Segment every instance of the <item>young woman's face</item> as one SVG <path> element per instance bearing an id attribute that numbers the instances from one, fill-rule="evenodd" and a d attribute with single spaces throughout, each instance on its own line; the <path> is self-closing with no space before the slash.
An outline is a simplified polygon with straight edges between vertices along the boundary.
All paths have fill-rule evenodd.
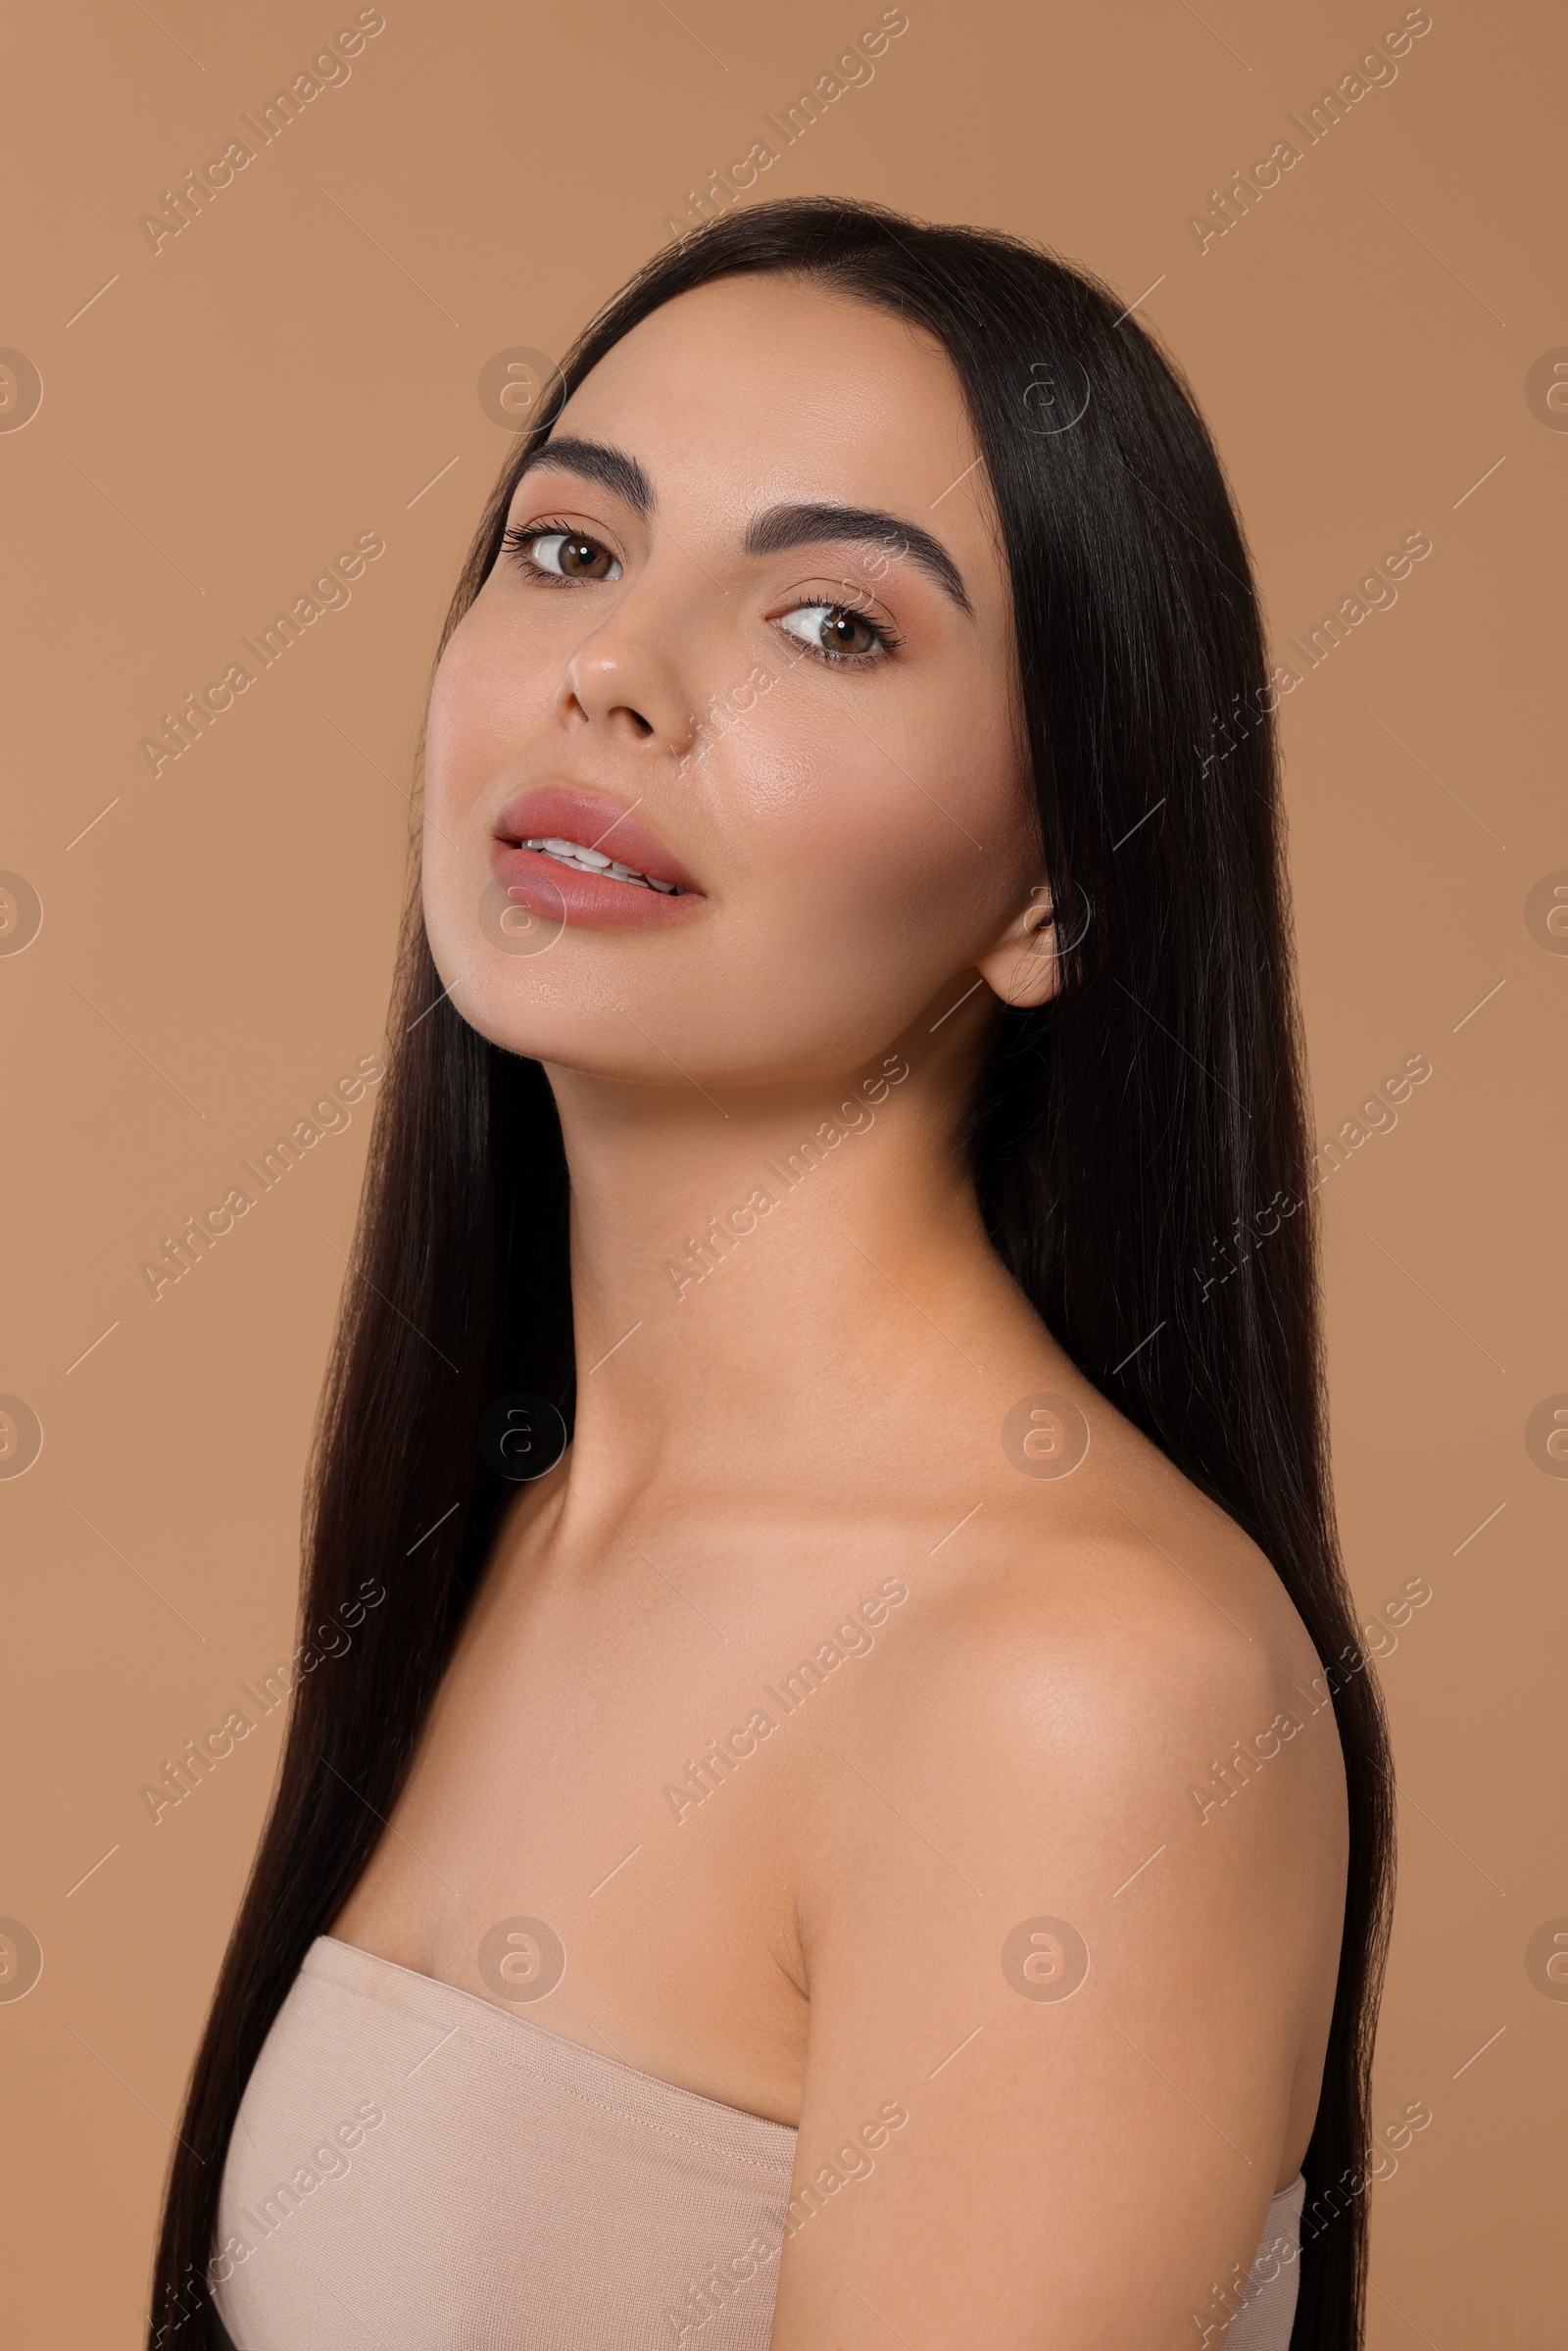
<path id="1" fill-rule="evenodd" d="M 458 1010 L 496 1044 L 546 1061 L 636 1081 L 740 1085 L 835 1077 L 877 1055 L 929 1006 L 934 1018 L 974 985 L 982 958 L 1014 955 L 1042 872 L 1017 713 L 1009 589 L 962 396 L 936 340 L 858 300 L 771 276 L 711 283 L 666 304 L 621 340 L 580 383 L 512 498 L 507 545 L 442 657 L 431 695 L 425 771 L 424 907 L 433 955 Z"/>

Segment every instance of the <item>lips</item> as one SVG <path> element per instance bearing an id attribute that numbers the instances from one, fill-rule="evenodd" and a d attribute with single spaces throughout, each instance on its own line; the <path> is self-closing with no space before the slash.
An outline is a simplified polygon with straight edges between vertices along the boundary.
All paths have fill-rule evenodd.
<path id="1" fill-rule="evenodd" d="M 543 786 L 513 798 L 497 816 L 492 861 L 496 878 L 511 897 L 540 912 L 588 927 L 648 924 L 685 918 L 705 898 L 690 873 L 633 809 L 564 786 Z"/>

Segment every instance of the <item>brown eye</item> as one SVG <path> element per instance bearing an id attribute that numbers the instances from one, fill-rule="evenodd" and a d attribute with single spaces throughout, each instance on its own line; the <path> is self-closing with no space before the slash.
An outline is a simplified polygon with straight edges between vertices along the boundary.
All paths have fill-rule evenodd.
<path id="1" fill-rule="evenodd" d="M 860 617 L 846 611 L 838 611 L 829 615 L 821 631 L 824 649 L 853 655 L 868 651 L 877 641 L 874 633 Z"/>
<path id="2" fill-rule="evenodd" d="M 522 539 L 521 543 L 538 568 L 557 577 L 597 581 L 615 580 L 622 574 L 619 563 L 607 548 L 583 534 L 558 531 L 546 531 Z"/>
<path id="3" fill-rule="evenodd" d="M 858 660 L 886 650 L 885 632 L 859 614 L 843 606 L 813 604 L 800 607 L 782 616 L 779 625 L 826 660 Z"/>

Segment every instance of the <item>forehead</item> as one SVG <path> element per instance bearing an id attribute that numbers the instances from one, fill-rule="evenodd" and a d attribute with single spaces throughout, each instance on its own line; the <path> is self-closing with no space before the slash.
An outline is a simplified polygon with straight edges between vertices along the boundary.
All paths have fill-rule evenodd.
<path id="1" fill-rule="evenodd" d="M 962 391 L 945 350 L 930 332 L 839 290 L 775 275 L 720 279 L 674 298 L 631 330 L 581 382 L 563 410 L 555 431 L 611 443 L 638 459 L 652 479 L 661 514 L 673 520 L 676 508 L 729 518 L 738 532 L 751 513 L 782 501 L 812 500 L 890 510 L 923 526 L 950 546 L 965 571 L 992 554 L 977 493 L 981 471 Z"/>

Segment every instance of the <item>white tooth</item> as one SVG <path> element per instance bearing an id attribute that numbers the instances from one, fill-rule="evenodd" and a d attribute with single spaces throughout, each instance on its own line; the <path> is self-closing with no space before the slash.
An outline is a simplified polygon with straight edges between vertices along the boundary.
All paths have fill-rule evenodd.
<path id="1" fill-rule="evenodd" d="M 576 870 L 607 873 L 610 877 L 630 885 L 654 889 L 664 895 L 678 894 L 678 886 L 672 883 L 654 879 L 623 863 L 588 847 L 564 839 L 532 837 L 520 843 L 524 849 L 545 854 Z"/>

